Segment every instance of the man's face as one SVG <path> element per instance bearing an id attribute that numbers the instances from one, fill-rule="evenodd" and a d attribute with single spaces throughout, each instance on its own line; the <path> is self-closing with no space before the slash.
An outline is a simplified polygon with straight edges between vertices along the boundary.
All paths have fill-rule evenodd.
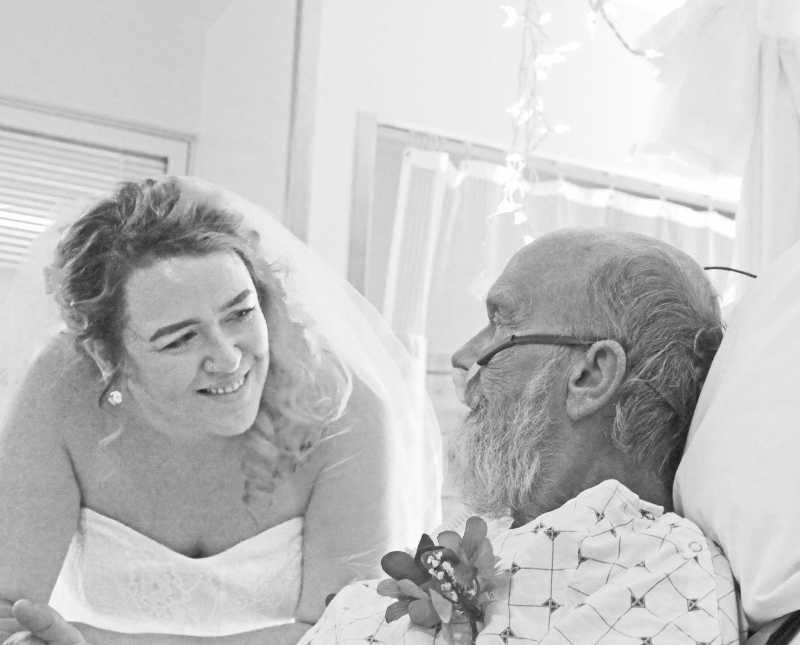
<path id="1" fill-rule="evenodd" d="M 527 510 L 537 493 L 543 492 L 543 486 L 561 447 L 560 432 L 562 427 L 556 415 L 559 385 L 563 380 L 564 355 L 562 349 L 549 347 L 545 352 L 549 354 L 529 380 L 521 393 L 492 396 L 471 392 L 472 407 L 454 441 L 452 452 L 464 497 L 478 513 L 496 515 L 511 510 L 515 515 L 534 516 L 539 512 Z M 471 384 L 476 391 L 478 386 Z"/>
<path id="2" fill-rule="evenodd" d="M 576 350 L 534 345 L 516 346 L 497 353 L 485 367 L 475 369 L 475 361 L 488 350 L 513 334 L 536 333 L 567 333 L 583 294 L 585 281 L 574 268 L 565 267 L 563 244 L 546 242 L 530 245 L 514 256 L 489 293 L 487 299 L 487 325 L 453 355 L 454 379 L 462 382 L 463 399 L 470 409 L 463 428 L 456 437 L 454 454 L 466 495 L 478 511 L 486 513 L 500 513 L 509 509 L 525 515 L 529 506 L 536 508 L 562 496 L 558 489 L 568 474 L 568 462 L 578 451 L 567 421 L 564 407 L 570 358 Z"/>

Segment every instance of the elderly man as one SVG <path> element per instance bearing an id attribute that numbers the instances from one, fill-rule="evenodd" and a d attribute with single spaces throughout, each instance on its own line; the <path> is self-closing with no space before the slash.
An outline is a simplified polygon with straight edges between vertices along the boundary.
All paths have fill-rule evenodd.
<path id="1" fill-rule="evenodd" d="M 683 252 L 648 237 L 607 231 L 562 231 L 537 239 L 514 256 L 487 296 L 487 325 L 453 355 L 457 386 L 470 410 L 454 451 L 468 503 L 480 514 L 495 517 L 493 543 L 504 573 L 484 603 L 479 643 L 662 643 L 737 642 L 738 634 L 735 591 L 726 560 L 693 524 L 670 512 L 672 482 L 697 398 L 722 333 L 717 299 L 701 268 Z M 349 640 L 426 645 L 459 631 L 410 622 L 409 616 L 387 622 L 384 612 L 390 601 L 377 595 L 374 583 L 356 583 L 339 593 L 320 620 L 303 638 L 303 643 L 324 644 Z M 23 622 L 51 625 L 44 613 L 23 607 Z M 58 620 L 48 633 L 49 641 L 60 626 Z"/>
<path id="2" fill-rule="evenodd" d="M 672 481 L 702 384 L 722 335 L 717 299 L 701 268 L 685 253 L 649 237 L 606 231 L 562 231 L 541 238 L 517 252 L 490 291 L 486 300 L 488 324 L 452 356 L 457 387 L 471 410 L 458 446 L 465 468 L 467 494 L 481 513 L 509 509 L 519 525 L 555 508 L 604 480 L 615 479 L 644 499 L 670 510 Z"/>
<path id="3" fill-rule="evenodd" d="M 715 294 L 700 267 L 685 253 L 652 238 L 608 231 L 561 231 L 541 238 L 516 253 L 487 295 L 487 325 L 453 355 L 456 383 L 470 411 L 454 447 L 467 502 L 483 516 L 509 515 L 509 520 L 496 522 L 493 543 L 505 574 L 486 601 L 478 643 L 656 643 L 737 642 L 739 638 L 734 584 L 724 556 L 691 523 L 670 512 L 672 481 L 702 384 L 722 335 L 719 308 Z M 385 643 L 429 643 L 453 631 L 436 629 L 420 610 L 416 626 L 406 617 L 386 623 L 372 585 L 360 584 L 342 591 L 303 641 L 315 644 L 340 642 L 352 638 Z"/>
<path id="4" fill-rule="evenodd" d="M 495 524 L 494 547 L 505 572 L 485 599 L 478 643 L 664 643 L 735 642 L 739 640 L 735 588 L 724 557 L 693 524 L 670 512 L 672 483 L 699 393 L 722 334 L 718 301 L 701 268 L 687 254 L 654 239 L 637 235 L 596 231 L 561 231 L 539 239 L 515 254 L 487 296 L 487 325 L 452 356 L 457 386 L 470 411 L 454 447 L 467 501 L 479 514 L 510 516 Z M 423 608 L 409 617 L 386 622 L 372 585 L 360 583 L 341 592 L 303 642 L 322 644 L 354 639 L 388 643 L 428 643 L 460 632 L 437 627 Z"/>

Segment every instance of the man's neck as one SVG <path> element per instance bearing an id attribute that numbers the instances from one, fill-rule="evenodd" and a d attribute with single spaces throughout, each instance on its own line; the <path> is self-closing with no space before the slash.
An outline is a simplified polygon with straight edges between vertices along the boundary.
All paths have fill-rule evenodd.
<path id="1" fill-rule="evenodd" d="M 573 490 L 564 490 L 549 499 L 539 499 L 522 509 L 512 511 L 513 522 L 512 528 L 522 526 L 534 520 L 541 515 L 559 507 L 584 491 L 594 487 L 603 481 L 613 479 L 618 481 L 644 501 L 663 507 L 665 512 L 673 511 L 671 488 L 657 476 L 639 465 L 635 468 L 625 468 L 610 472 L 605 469 L 601 468 L 587 474 L 583 481 L 582 485 Z"/>

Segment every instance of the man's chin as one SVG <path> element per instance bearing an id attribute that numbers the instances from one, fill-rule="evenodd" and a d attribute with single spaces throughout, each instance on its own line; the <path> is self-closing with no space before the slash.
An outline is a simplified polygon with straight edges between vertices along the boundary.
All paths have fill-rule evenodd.
<path id="1" fill-rule="evenodd" d="M 455 483 L 460 490 L 465 502 L 478 513 L 496 517 L 520 512 L 529 505 L 542 475 L 542 449 L 552 422 L 544 412 L 546 403 L 539 399 L 496 402 L 490 401 L 479 395 L 472 410 L 467 414 L 460 430 L 455 436 L 451 451 Z"/>
<path id="2" fill-rule="evenodd" d="M 505 495 L 497 495 L 500 484 L 497 477 L 484 477 L 477 473 L 486 471 L 485 464 L 479 464 L 475 438 L 483 431 L 481 425 L 475 423 L 476 417 L 480 418 L 483 402 L 478 400 L 475 408 L 470 411 L 461 427 L 457 432 L 455 440 L 450 450 L 450 459 L 453 482 L 463 501 L 473 512 L 489 517 L 499 517 L 507 514 L 508 509 L 501 499 Z"/>

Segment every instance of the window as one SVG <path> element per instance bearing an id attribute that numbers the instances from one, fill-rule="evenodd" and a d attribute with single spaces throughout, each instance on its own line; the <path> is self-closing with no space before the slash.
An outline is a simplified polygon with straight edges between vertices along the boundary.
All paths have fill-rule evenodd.
<path id="1" fill-rule="evenodd" d="M 167 174 L 187 174 L 193 137 L 180 133 L 162 132 L 155 129 L 13 100 L 0 98 L 0 302 L 4 296 L 16 267 L 23 262 L 34 239 L 49 225 L 58 209 L 82 197 L 88 198 L 109 191 L 120 181 Z"/>

